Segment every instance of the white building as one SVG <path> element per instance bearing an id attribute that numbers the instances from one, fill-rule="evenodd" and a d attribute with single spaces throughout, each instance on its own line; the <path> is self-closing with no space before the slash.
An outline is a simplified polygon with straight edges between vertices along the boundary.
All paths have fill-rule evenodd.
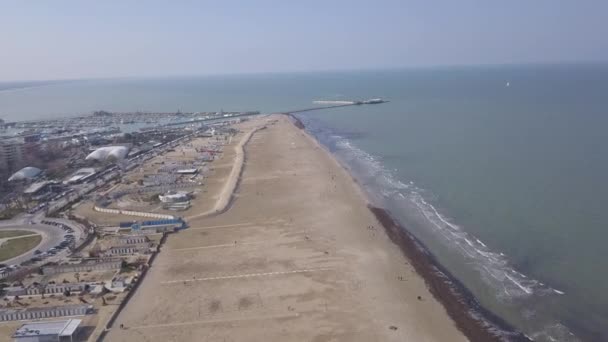
<path id="1" fill-rule="evenodd" d="M 123 146 L 108 146 L 102 147 L 97 149 L 86 157 L 86 160 L 96 160 L 101 162 L 112 159 L 117 160 L 122 160 L 128 155 L 129 151 L 129 147 Z"/>
<path id="2" fill-rule="evenodd" d="M 54 341 L 52 342 L 61 341 L 73 341 L 74 336 L 82 320 L 78 319 L 67 319 L 69 320 L 55 321 L 51 321 L 31 322 L 24 324 L 16 330 L 12 337 L 13 337 L 14 341 L 21 342 L 39 342 Z"/>
<path id="3" fill-rule="evenodd" d="M 189 201 L 191 195 L 187 192 L 183 192 L 179 191 L 181 192 L 168 192 L 167 194 L 163 195 L 159 195 L 159 198 L 161 202 L 166 203 L 170 203 L 185 202 Z"/>
<path id="4" fill-rule="evenodd" d="M 30 180 L 34 179 L 39 176 L 42 172 L 43 171 L 35 167 L 25 167 L 20 170 L 14 173 L 8 180 L 9 181 L 13 181 Z"/>

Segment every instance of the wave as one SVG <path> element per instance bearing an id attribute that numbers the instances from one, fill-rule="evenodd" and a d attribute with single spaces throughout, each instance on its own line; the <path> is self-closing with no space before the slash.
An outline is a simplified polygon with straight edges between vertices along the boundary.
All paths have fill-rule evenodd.
<path id="1" fill-rule="evenodd" d="M 373 203 L 380 205 L 392 204 L 407 211 L 412 208 L 424 218 L 426 228 L 436 240 L 452 252 L 461 256 L 466 267 L 474 269 L 479 275 L 479 279 L 492 290 L 497 301 L 507 305 L 538 297 L 553 296 L 562 296 L 564 292 L 553 288 L 516 270 L 505 253 L 492 250 L 478 238 L 469 233 L 445 215 L 431 202 L 432 194 L 427 190 L 416 186 L 414 182 L 400 180 L 384 166 L 379 158 L 357 147 L 353 141 L 316 123 L 307 121 L 306 127 L 322 143 L 330 149 L 361 184 Z M 556 330 L 557 323 L 548 325 L 552 328 L 542 328 L 530 335 L 548 340 L 564 335 L 566 330 L 569 337 L 574 336 L 562 325 Z M 533 308 L 527 308 L 526 312 L 533 312 Z M 558 329 L 560 334 L 554 334 Z"/>
<path id="2" fill-rule="evenodd" d="M 362 171 L 367 168 L 364 185 L 375 188 L 381 193 L 384 200 L 409 201 L 408 205 L 413 204 L 426 219 L 436 236 L 444 240 L 444 244 L 461 254 L 481 275 L 481 279 L 496 290 L 496 294 L 499 299 L 507 301 L 516 298 L 526 297 L 535 294 L 560 293 L 536 280 L 530 278 L 515 270 L 510 264 L 508 258 L 504 253 L 491 251 L 480 239 L 473 236 L 441 214 L 437 208 L 423 196 L 429 192 L 416 186 L 412 182 L 408 184 L 395 178 L 393 174 L 385 168 L 377 158 L 355 146 L 353 142 L 336 135 L 331 135 L 334 140 L 335 152 L 344 158 L 350 166 Z"/>

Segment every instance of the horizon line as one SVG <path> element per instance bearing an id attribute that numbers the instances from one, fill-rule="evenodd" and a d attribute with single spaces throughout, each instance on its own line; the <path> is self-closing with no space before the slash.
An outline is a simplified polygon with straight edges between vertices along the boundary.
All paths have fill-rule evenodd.
<path id="1" fill-rule="evenodd" d="M 140 79 L 194 78 L 203 77 L 232 76 L 280 75 L 295 74 L 332 73 L 359 72 L 392 71 L 441 69 L 464 68 L 493 67 L 519 67 L 542 66 L 595 66 L 604 65 L 608 66 L 608 61 L 599 60 L 597 61 L 591 60 L 589 61 L 566 61 L 544 62 L 508 63 L 490 63 L 468 64 L 444 64 L 430 65 L 408 66 L 365 67 L 357 68 L 342 68 L 299 70 L 261 71 L 204 73 L 152 75 L 101 76 L 70 78 L 26 79 L 0 80 L 0 84 L 17 83 L 49 83 L 48 85 L 58 83 L 69 82 L 103 80 Z M 46 85 L 33 85 L 31 86 L 18 87 L 21 89 L 42 86 Z M 7 88 L 6 90 L 17 89 L 15 88 Z M 5 90 L 1 89 L 0 92 Z"/>

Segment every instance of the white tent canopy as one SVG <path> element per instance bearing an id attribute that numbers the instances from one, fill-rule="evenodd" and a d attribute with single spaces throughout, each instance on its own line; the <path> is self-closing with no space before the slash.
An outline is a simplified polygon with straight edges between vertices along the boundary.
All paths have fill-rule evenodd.
<path id="1" fill-rule="evenodd" d="M 102 147 L 89 154 L 86 158 L 86 160 L 91 160 L 104 161 L 110 158 L 114 158 L 120 160 L 125 158 L 129 152 L 129 148 L 125 146 L 105 146 L 107 147 Z"/>
<path id="2" fill-rule="evenodd" d="M 8 180 L 8 181 L 29 180 L 33 179 L 40 175 L 43 171 L 35 167 L 26 167 L 22 169 L 13 174 Z"/>

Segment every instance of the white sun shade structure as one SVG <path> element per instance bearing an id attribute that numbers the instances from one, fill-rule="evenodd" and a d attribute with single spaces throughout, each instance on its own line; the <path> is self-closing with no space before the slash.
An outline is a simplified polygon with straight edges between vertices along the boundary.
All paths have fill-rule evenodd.
<path id="1" fill-rule="evenodd" d="M 121 160 L 125 158 L 129 152 L 129 148 L 125 146 L 105 146 L 107 147 L 102 147 L 89 154 L 86 158 L 86 160 L 91 160 L 104 161 L 110 158 L 116 159 L 117 160 Z"/>
<path id="2" fill-rule="evenodd" d="M 8 181 L 29 180 L 36 178 L 36 177 L 42 173 L 43 172 L 39 169 L 35 167 L 26 167 L 14 173 L 8 180 Z"/>

